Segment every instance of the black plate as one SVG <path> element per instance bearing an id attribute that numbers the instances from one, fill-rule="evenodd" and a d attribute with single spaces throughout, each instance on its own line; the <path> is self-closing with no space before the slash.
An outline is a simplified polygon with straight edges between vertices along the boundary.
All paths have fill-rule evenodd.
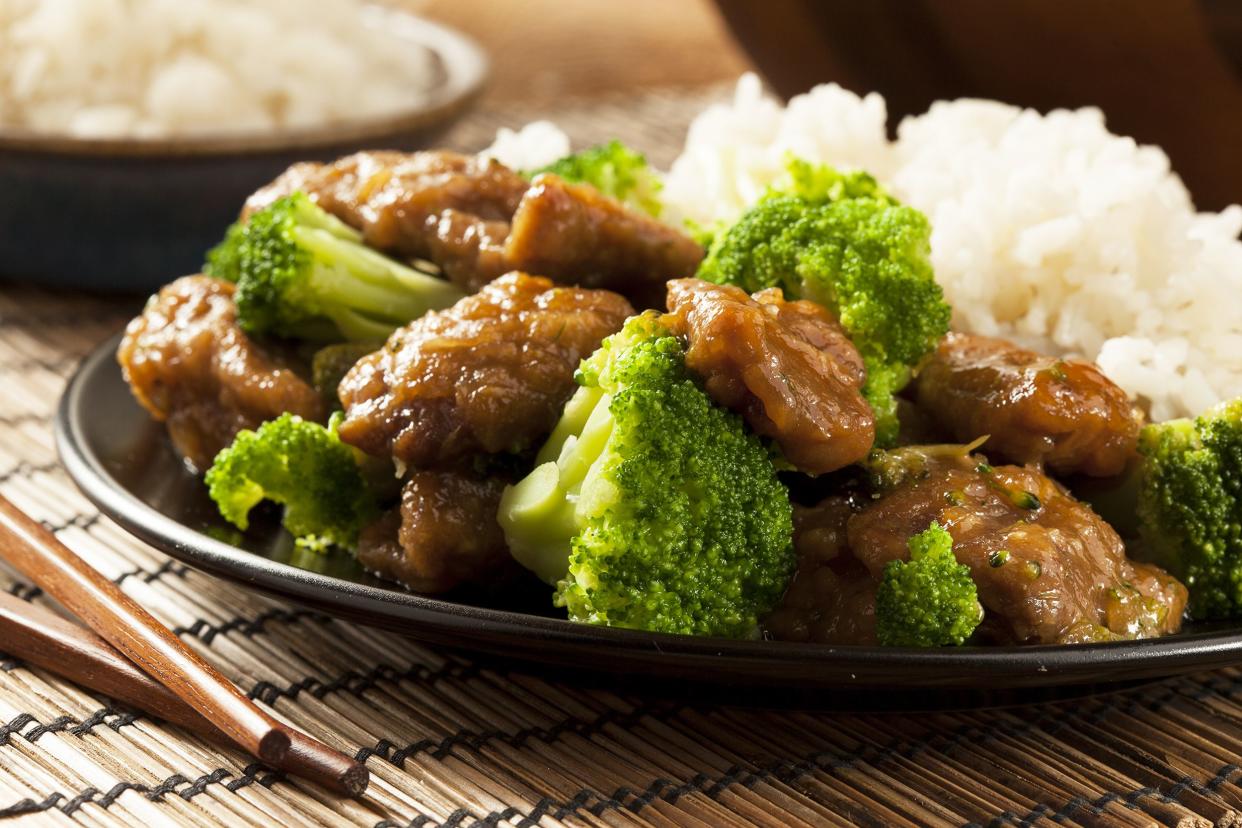
<path id="1" fill-rule="evenodd" d="M 113 355 L 119 339 L 113 338 L 87 358 L 68 385 L 57 413 L 56 434 L 60 455 L 70 475 L 101 510 L 138 537 L 194 567 L 335 615 L 400 632 L 418 639 L 514 658 L 624 674 L 792 689 L 828 687 L 949 687 L 990 689 L 1133 681 L 1242 662 L 1242 630 L 1195 626 L 1178 635 L 1156 640 L 1071 646 L 961 648 L 929 650 L 738 641 L 653 634 L 578 624 L 550 616 L 546 589 L 531 585 L 529 605 L 500 608 L 483 595 L 461 595 L 449 600 L 417 596 L 363 574 L 347 559 L 328 559 L 313 571 L 290 564 L 291 543 L 273 519 L 261 520 L 243 538 L 217 518 L 198 478 L 188 472 L 172 451 L 162 429 L 132 400 Z"/>

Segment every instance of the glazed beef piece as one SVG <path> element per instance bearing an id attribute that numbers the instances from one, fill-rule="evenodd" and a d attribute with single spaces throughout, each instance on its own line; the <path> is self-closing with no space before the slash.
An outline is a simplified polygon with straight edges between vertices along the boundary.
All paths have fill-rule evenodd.
<path id="1" fill-rule="evenodd" d="M 798 556 L 797 570 L 780 604 L 764 621 L 764 628 L 769 636 L 778 640 L 832 644 L 877 644 L 875 617 L 876 581 L 869 572 L 850 552 L 846 528 L 854 509 L 846 498 L 833 496 L 814 506 L 794 506 L 794 546 Z"/>
<path id="2" fill-rule="evenodd" d="M 775 439 L 788 461 L 807 474 L 824 474 L 864 459 L 871 449 L 875 438 L 874 412 L 859 392 L 866 378 L 862 358 L 828 310 L 808 300 L 786 302 L 778 289 L 764 290 L 752 298 L 738 287 L 712 284 L 698 279 L 684 279 L 668 283 L 667 302 L 671 327 L 688 338 L 686 366 L 703 378 L 707 392 L 718 404 L 740 413 L 755 432 Z"/>
<path id="3" fill-rule="evenodd" d="M 992 467 L 965 456 L 932 462 L 925 475 L 904 484 L 849 519 L 847 529 L 850 550 L 878 582 L 888 561 L 908 558 L 907 540 L 936 520 L 953 535 L 955 557 L 970 568 L 987 615 L 981 631 L 1000 641 L 1020 643 L 1064 643 L 1115 638 L 1144 638 L 1176 632 L 1180 627 L 1187 596 L 1185 587 L 1158 567 L 1127 560 L 1123 543 L 1114 530 L 1085 505 L 1075 500 L 1056 482 L 1032 469 L 1013 466 Z"/>
<path id="4" fill-rule="evenodd" d="M 536 445 L 551 430 L 575 387 L 573 376 L 581 359 L 593 352 L 604 338 L 618 330 L 633 310 L 625 299 L 611 292 L 556 286 L 547 279 L 512 272 L 444 311 L 431 313 L 396 331 L 382 349 L 358 361 L 342 380 L 338 390 L 346 415 L 338 430 L 342 440 L 376 456 L 389 456 L 417 468 L 453 468 L 468 465 L 475 455 L 522 451 Z"/>
<path id="5" fill-rule="evenodd" d="M 539 176 L 533 183 L 493 160 L 440 151 L 408 153 L 390 152 L 360 152 L 329 164 L 299 163 L 248 199 L 244 216 L 297 189 L 305 192 L 323 208 L 360 231 L 368 245 L 400 257 L 427 259 L 440 266 L 451 280 L 471 293 L 509 270 L 522 270 L 548 276 L 557 282 L 607 288 L 657 303 L 661 300 L 664 280 L 693 274 L 704 251 L 682 233 L 585 186 L 566 183 L 551 175 Z"/>
<path id="6" fill-rule="evenodd" d="M 1055 473 L 1111 476 L 1120 473 L 1134 455 L 1141 418 L 1124 391 L 1104 376 L 1095 365 L 1081 360 L 1060 359 L 1025 350 L 1003 340 L 950 333 L 920 372 L 915 389 L 917 404 L 956 440 L 967 441 L 990 434 L 985 450 L 991 455 L 1018 464 L 1042 464 Z"/>
<path id="7" fill-rule="evenodd" d="M 292 360 L 277 347 L 265 347 L 250 339 L 236 324 L 233 284 L 201 275 L 179 278 L 150 299 L 142 314 L 129 323 L 117 354 L 125 378 L 136 398 L 156 420 L 164 421 L 177 451 L 199 471 L 207 468 L 219 450 L 231 443 L 237 432 L 289 412 L 317 421 L 326 417 L 327 405 L 317 392 L 291 368 Z"/>
<path id="8" fill-rule="evenodd" d="M 659 307 L 664 298 L 666 280 L 692 276 L 703 256 L 703 250 L 696 242 L 675 229 L 603 195 L 588 185 L 567 183 L 552 174 L 538 176 L 519 204 L 506 245 L 506 256 L 512 268 L 545 275 L 557 281 L 617 291 L 633 299 L 640 308 Z"/>
<path id="9" fill-rule="evenodd" d="M 328 164 L 309 162 L 296 164 L 247 200 L 244 217 L 295 191 L 303 191 L 324 209 L 360 231 L 367 245 L 400 257 L 429 259 L 442 267 L 452 281 L 473 290 L 512 269 L 504 263 L 503 247 L 512 217 L 530 182 L 502 165 L 473 156 L 443 151 L 414 152 L 373 151 L 355 153 Z"/>
<path id="10" fill-rule="evenodd" d="M 414 472 L 403 487 L 400 504 L 362 532 L 356 555 L 363 566 L 383 577 L 400 582 L 415 592 L 434 593 L 443 592 L 463 584 L 481 584 L 500 579 L 509 573 L 514 565 L 496 517 L 505 480 L 497 478 L 479 478 L 459 472 Z"/>

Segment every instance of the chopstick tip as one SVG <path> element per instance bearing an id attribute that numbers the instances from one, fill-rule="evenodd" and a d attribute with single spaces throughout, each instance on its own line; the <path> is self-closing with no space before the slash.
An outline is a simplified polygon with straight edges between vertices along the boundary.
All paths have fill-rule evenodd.
<path id="1" fill-rule="evenodd" d="M 368 768 L 358 760 L 336 750 L 300 731 L 291 730 L 292 745 L 284 765 L 284 769 L 322 785 L 340 794 L 352 797 L 360 796 L 368 787 L 370 775 Z"/>
<path id="2" fill-rule="evenodd" d="M 359 797 L 365 792 L 369 785 L 369 770 L 363 763 L 355 762 L 340 776 L 340 782 L 343 789 L 352 797 Z"/>
<path id="3" fill-rule="evenodd" d="M 277 764 L 281 763 L 289 751 L 291 744 L 290 736 L 281 728 L 274 728 L 263 736 L 259 743 L 257 754 L 258 758 L 268 763 Z"/>

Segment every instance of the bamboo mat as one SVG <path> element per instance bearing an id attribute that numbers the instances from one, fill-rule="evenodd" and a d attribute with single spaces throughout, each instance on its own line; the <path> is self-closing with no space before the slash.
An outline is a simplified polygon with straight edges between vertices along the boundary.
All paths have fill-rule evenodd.
<path id="1" fill-rule="evenodd" d="M 930 713 L 834 711 L 833 694 L 822 694 L 818 710 L 763 710 L 761 693 L 745 706 L 618 692 L 478 661 L 290 606 L 190 570 L 123 533 L 79 494 L 58 465 L 49 425 L 61 387 L 77 361 L 137 309 L 138 301 L 74 298 L 15 287 L 0 287 L 0 492 L 47 525 L 273 713 L 366 761 L 374 780 L 363 801 L 344 801 L 104 699 L 0 654 L 0 816 L 31 824 L 100 826 L 165 825 L 571 826 L 1066 825 L 1242 825 L 1242 669 L 1166 681 L 1117 694 L 1004 709 Z M 619 135 L 666 163 L 703 96 L 664 94 L 553 113 L 581 142 Z M 501 123 L 518 124 L 532 113 L 492 110 L 478 113 L 446 141 L 474 149 Z M 41 592 L 0 567 L 0 589 L 43 604 Z"/>

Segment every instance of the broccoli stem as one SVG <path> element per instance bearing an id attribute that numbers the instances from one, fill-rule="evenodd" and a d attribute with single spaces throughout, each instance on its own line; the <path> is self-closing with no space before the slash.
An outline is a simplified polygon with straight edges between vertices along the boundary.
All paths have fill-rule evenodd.
<path id="1" fill-rule="evenodd" d="M 560 470 L 563 485 L 575 495 L 580 491 L 591 467 L 602 453 L 614 426 L 614 420 L 610 410 L 612 396 L 601 393 L 578 434 L 567 440 L 559 453 L 557 464 Z"/>
<path id="2" fill-rule="evenodd" d="M 567 440 L 582 433 L 587 421 L 603 396 L 605 392 L 597 387 L 580 387 L 566 405 L 561 417 L 550 436 L 536 457 L 536 463 L 540 464 L 558 459 Z"/>
<path id="3" fill-rule="evenodd" d="M 297 200 L 293 213 L 297 226 L 322 230 L 336 237 L 362 244 L 364 239 L 360 232 L 325 210 L 317 207 L 313 201 L 307 200 Z"/>
<path id="4" fill-rule="evenodd" d="M 337 332 L 351 342 L 370 341 L 384 341 L 392 333 L 394 328 L 392 324 L 372 319 L 347 309 L 334 309 L 327 313 L 328 318 L 335 327 Z M 329 333 L 322 335 L 313 335 L 309 333 L 303 335 L 304 339 L 320 340 L 337 338 Z"/>
<path id="5" fill-rule="evenodd" d="M 304 193 L 296 192 L 251 215 L 248 222 L 231 226 L 224 241 L 210 252 L 208 266 L 212 273 L 237 281 L 235 299 L 239 324 L 247 333 L 326 341 L 351 340 L 384 340 L 395 329 L 432 310 L 450 306 L 463 297 L 463 293 L 447 281 L 417 270 L 367 247 L 361 234 L 314 204 Z"/>
<path id="6" fill-rule="evenodd" d="M 513 557 L 552 586 L 567 575 L 572 538 L 579 533 L 584 522 L 581 516 L 590 507 L 579 498 L 584 485 L 604 451 L 615 423 L 610 410 L 611 396 L 596 388 L 581 388 L 567 405 L 564 416 L 536 462 L 542 461 L 532 473 L 506 491 L 500 503 L 499 521 L 505 530 Z M 551 449 L 556 455 L 554 460 L 543 456 Z"/>
<path id="7" fill-rule="evenodd" d="M 295 241 L 314 256 L 314 265 L 311 278 L 311 289 L 323 300 L 339 304 L 343 310 L 361 317 L 373 316 L 376 322 L 390 322 L 386 330 L 434 309 L 450 305 L 463 295 L 449 282 L 415 271 L 381 255 L 357 242 L 334 234 L 325 229 L 299 226 L 290 230 Z M 349 323 L 349 313 L 343 315 Z"/>
<path id="8" fill-rule="evenodd" d="M 567 574 L 571 543 L 577 529 L 574 506 L 561 482 L 556 462 L 548 462 L 541 465 L 517 484 L 506 490 L 501 502 L 497 518 L 506 532 L 511 552 L 517 560 L 548 584 L 554 585 Z"/>

